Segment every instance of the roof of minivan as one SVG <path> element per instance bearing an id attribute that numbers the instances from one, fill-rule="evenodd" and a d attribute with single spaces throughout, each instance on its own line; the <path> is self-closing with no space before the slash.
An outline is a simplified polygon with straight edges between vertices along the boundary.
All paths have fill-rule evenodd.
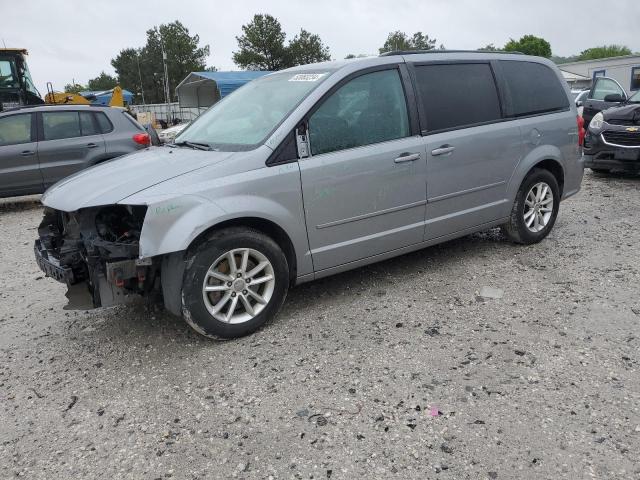
<path id="1" fill-rule="evenodd" d="M 455 60 L 500 60 L 533 61 L 548 64 L 553 63 L 546 58 L 515 53 L 476 51 L 449 51 L 433 50 L 425 52 L 403 52 L 396 54 L 393 53 L 380 56 L 373 56 L 353 59 L 324 62 L 296 66 L 276 73 L 284 72 L 325 71 L 336 71 L 351 66 L 357 66 L 363 68 L 400 62 L 421 62 Z"/>

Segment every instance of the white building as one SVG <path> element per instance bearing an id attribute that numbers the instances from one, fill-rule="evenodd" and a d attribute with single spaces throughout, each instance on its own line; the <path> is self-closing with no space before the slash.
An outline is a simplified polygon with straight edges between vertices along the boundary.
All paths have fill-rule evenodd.
<path id="1" fill-rule="evenodd" d="M 587 81 L 580 81 L 575 83 L 575 87 L 589 87 L 594 78 L 601 76 L 605 76 L 615 79 L 625 90 L 629 94 L 633 94 L 640 89 L 640 55 L 627 55 L 623 56 L 606 58 L 568 63 L 557 65 L 560 70 L 569 74 L 586 77 Z"/>

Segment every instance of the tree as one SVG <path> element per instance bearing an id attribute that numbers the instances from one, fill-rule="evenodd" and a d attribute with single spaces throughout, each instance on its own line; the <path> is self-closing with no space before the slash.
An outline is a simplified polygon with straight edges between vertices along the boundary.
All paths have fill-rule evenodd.
<path id="1" fill-rule="evenodd" d="M 483 47 L 479 48 L 478 51 L 484 51 L 488 52 L 497 51 L 501 51 L 503 50 L 497 47 L 492 43 L 491 43 Z"/>
<path id="2" fill-rule="evenodd" d="M 242 68 L 253 70 L 268 70 L 272 71 L 287 68 L 286 49 L 284 44 L 286 36 L 279 21 L 270 15 L 255 14 L 251 23 L 242 26 L 243 35 L 236 37 L 239 50 L 233 53 L 233 61 Z"/>
<path id="3" fill-rule="evenodd" d="M 430 50 L 435 49 L 437 40 L 426 35 L 419 31 L 415 33 L 410 37 L 405 33 L 401 31 L 397 31 L 393 32 L 390 32 L 382 47 L 378 50 L 381 54 L 386 52 L 408 50 Z M 440 49 L 444 49 L 444 45 L 440 45 Z"/>
<path id="4" fill-rule="evenodd" d="M 76 94 L 82 91 L 88 90 L 88 88 L 82 85 L 76 83 L 74 84 L 68 84 L 64 86 L 64 92 L 69 93 L 76 93 Z"/>
<path id="5" fill-rule="evenodd" d="M 118 82 L 116 78 L 102 71 L 99 76 L 89 80 L 87 86 L 89 90 L 96 91 L 108 90 L 112 89 L 116 86 Z"/>
<path id="6" fill-rule="evenodd" d="M 147 31 L 147 40 L 145 46 L 137 49 L 129 48 L 121 51 L 117 57 L 110 62 L 116 71 L 121 86 L 136 93 L 139 99 L 143 90 L 146 103 L 159 103 L 165 101 L 164 82 L 163 48 L 166 56 L 170 95 L 172 101 L 175 94 L 175 88 L 191 71 L 203 71 L 206 67 L 206 59 L 210 52 L 209 45 L 199 46 L 200 40 L 198 35 L 190 35 L 189 31 L 180 21 L 155 26 Z"/>
<path id="7" fill-rule="evenodd" d="M 531 35 L 525 35 L 518 40 L 510 39 L 504 47 L 504 51 L 510 51 L 523 53 L 523 54 L 539 56 L 547 58 L 551 57 L 552 53 L 550 44 L 542 38 Z"/>
<path id="8" fill-rule="evenodd" d="M 578 60 L 588 60 L 620 56 L 631 55 L 632 51 L 628 47 L 620 45 L 605 45 L 603 46 L 590 48 L 582 51 L 578 57 Z"/>
<path id="9" fill-rule="evenodd" d="M 233 53 L 233 61 L 242 68 L 253 70 L 267 70 L 274 71 L 302 64 L 313 63 L 330 59 L 329 49 L 322 42 L 319 36 L 303 29 L 285 46 L 286 35 L 279 21 L 271 15 L 265 14 L 256 14 L 250 23 L 242 26 L 243 35 L 236 37 L 239 50 Z"/>
<path id="10" fill-rule="evenodd" d="M 292 66 L 299 65 L 308 64 L 331 60 L 329 48 L 323 44 L 320 38 L 317 34 L 313 34 L 301 28 L 300 33 L 291 40 L 288 47 L 288 52 L 289 60 Z"/>

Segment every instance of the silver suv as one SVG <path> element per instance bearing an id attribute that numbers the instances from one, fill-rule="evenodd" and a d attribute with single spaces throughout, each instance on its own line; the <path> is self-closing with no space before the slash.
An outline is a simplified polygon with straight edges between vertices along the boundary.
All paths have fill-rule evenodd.
<path id="1" fill-rule="evenodd" d="M 5 197 L 41 193 L 61 179 L 84 168 L 147 147 L 150 140 L 145 129 L 122 109 L 105 107 L 74 105 L 43 105 L 17 108 L 0 112 L 0 197 Z"/>
<path id="2" fill-rule="evenodd" d="M 561 201 L 579 191 L 583 173 L 579 145 L 582 133 L 568 87 L 556 67 L 545 59 L 511 54 L 440 52 L 415 54 L 401 53 L 359 60 L 314 64 L 285 70 L 256 79 L 213 106 L 167 146 L 138 153 L 134 161 L 115 161 L 89 169 L 50 188 L 41 200 L 47 208 L 35 247 L 37 261 L 47 274 L 69 285 L 71 299 L 88 293 L 95 307 L 125 302 L 135 294 L 162 293 L 166 309 L 182 317 L 202 335 L 232 338 L 252 332 L 276 315 L 291 286 L 372 263 L 487 228 L 502 226 L 509 239 L 525 245 L 541 241 L 553 227 Z"/>

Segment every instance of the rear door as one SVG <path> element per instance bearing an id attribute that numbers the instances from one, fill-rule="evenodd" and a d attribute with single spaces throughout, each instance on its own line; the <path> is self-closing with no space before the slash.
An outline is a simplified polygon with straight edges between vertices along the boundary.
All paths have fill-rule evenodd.
<path id="1" fill-rule="evenodd" d="M 5 196 L 39 193 L 43 191 L 43 182 L 39 167 L 37 151 L 35 113 L 19 113 L 0 118 L 0 195 Z"/>
<path id="2" fill-rule="evenodd" d="M 593 86 L 588 96 L 584 102 L 583 114 L 585 129 L 595 114 L 610 107 L 620 105 L 619 101 L 613 102 L 604 100 L 609 95 L 620 95 L 622 100 L 626 100 L 627 96 L 625 91 L 616 80 L 606 77 L 597 77 L 594 81 Z"/>
<path id="3" fill-rule="evenodd" d="M 40 119 L 40 140 L 38 146 L 38 152 L 45 188 L 65 177 L 95 163 L 105 156 L 105 142 L 99 130 L 93 111 L 81 111 L 65 110 L 63 111 L 47 111 L 39 113 Z"/>
<path id="4" fill-rule="evenodd" d="M 426 221 L 424 235 L 427 240 L 436 238 L 490 222 L 503 217 L 508 210 L 506 190 L 508 181 L 522 155 L 522 146 L 519 129 L 511 122 L 503 122 L 502 104 L 496 83 L 492 64 L 488 61 L 455 61 L 457 62 L 415 63 L 413 69 L 421 114 L 421 121 L 427 153 L 427 198 Z"/>
<path id="5" fill-rule="evenodd" d="M 422 241 L 426 198 L 425 183 L 425 154 L 423 141 L 418 134 L 416 115 L 410 112 L 407 99 L 413 96 L 412 90 L 405 91 L 399 65 L 390 65 L 376 71 L 361 72 L 338 86 L 308 118 L 308 128 L 311 155 L 299 161 L 308 235 L 315 270 L 319 271 L 383 253 Z"/>

